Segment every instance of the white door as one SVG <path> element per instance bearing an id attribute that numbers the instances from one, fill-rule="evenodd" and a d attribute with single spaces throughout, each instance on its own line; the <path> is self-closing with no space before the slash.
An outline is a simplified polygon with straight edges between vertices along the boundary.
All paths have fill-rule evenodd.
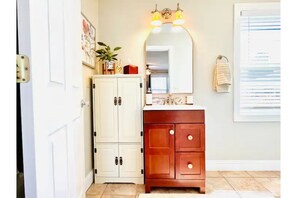
<path id="1" fill-rule="evenodd" d="M 119 167 L 118 147 L 118 143 L 101 143 L 96 145 L 97 152 L 95 154 L 95 169 L 97 169 L 97 172 L 96 176 L 103 177 L 118 177 Z"/>
<path id="2" fill-rule="evenodd" d="M 29 83 L 21 84 L 22 129 L 23 133 L 24 168 L 25 180 L 25 193 L 27 198 L 71 198 L 84 197 L 84 155 L 82 123 L 82 112 L 80 104 L 82 97 L 82 68 L 80 54 L 80 0 L 49 0 L 45 1 L 37 0 L 18 0 L 18 9 L 19 53 L 29 55 L 31 66 L 31 79 Z"/>
<path id="3" fill-rule="evenodd" d="M 120 177 L 125 178 L 138 177 L 142 177 L 141 171 L 142 163 L 142 159 L 141 146 L 140 144 L 132 145 L 126 145 L 120 144 L 119 147 L 119 156 L 122 157 L 122 163 L 120 166 Z"/>
<path id="4" fill-rule="evenodd" d="M 142 123 L 141 119 L 142 115 L 142 101 L 141 97 L 142 89 L 140 86 L 141 81 L 140 78 L 118 78 L 118 97 L 121 98 L 121 102 L 118 107 L 119 117 L 119 142 L 141 142 L 141 135 L 140 137 Z"/>
<path id="5" fill-rule="evenodd" d="M 94 105 L 93 103 L 95 113 L 94 117 L 94 121 L 96 134 L 96 142 L 118 142 L 118 123 L 117 121 L 118 117 L 117 104 L 118 100 L 117 95 L 117 78 L 95 78 L 93 83 L 95 84 L 95 88 L 93 89 L 94 101 Z"/>

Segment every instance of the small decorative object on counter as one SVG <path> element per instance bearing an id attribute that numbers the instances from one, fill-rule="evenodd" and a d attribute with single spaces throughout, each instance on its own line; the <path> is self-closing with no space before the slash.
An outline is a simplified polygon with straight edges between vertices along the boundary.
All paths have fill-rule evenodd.
<path id="1" fill-rule="evenodd" d="M 152 93 L 150 88 L 148 88 L 148 90 L 146 94 L 146 105 L 152 105 Z"/>
<path id="2" fill-rule="evenodd" d="M 121 62 L 121 60 L 117 61 L 117 62 L 115 70 L 115 73 L 118 74 L 122 74 L 122 70 L 123 70 Z"/>
<path id="3" fill-rule="evenodd" d="M 195 104 L 194 103 L 193 100 L 193 96 L 186 96 L 186 104 L 191 105 Z"/>
<path id="4" fill-rule="evenodd" d="M 138 74 L 138 66 L 131 65 L 128 65 L 124 66 L 124 74 Z"/>
<path id="5" fill-rule="evenodd" d="M 115 54 L 115 51 L 117 51 L 121 49 L 121 47 L 115 47 L 112 51 L 110 47 L 111 46 L 109 46 L 102 42 L 97 42 L 99 46 L 103 46 L 104 48 L 97 50 L 96 49 L 97 56 L 102 62 L 102 74 L 115 74 L 116 67 L 116 63 L 114 62 L 118 59 L 115 57 L 119 54 Z"/>

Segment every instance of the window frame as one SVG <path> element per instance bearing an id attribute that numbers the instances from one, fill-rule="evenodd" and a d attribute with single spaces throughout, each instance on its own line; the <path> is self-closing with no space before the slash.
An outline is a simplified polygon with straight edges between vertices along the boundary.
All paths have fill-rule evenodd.
<path id="1" fill-rule="evenodd" d="M 247 10 L 280 9 L 280 3 L 276 2 L 272 2 L 274 3 L 238 3 L 234 4 L 234 79 L 234 99 L 234 122 L 279 122 L 280 120 L 280 115 L 252 115 L 246 116 L 240 115 L 240 60 L 240 23 L 241 11 Z"/>

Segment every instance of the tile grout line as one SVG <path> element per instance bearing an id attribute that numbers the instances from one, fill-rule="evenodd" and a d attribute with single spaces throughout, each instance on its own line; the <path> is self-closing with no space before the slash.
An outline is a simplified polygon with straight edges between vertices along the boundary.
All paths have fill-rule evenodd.
<path id="1" fill-rule="evenodd" d="M 269 192 L 275 197 L 274 193 L 265 187 L 262 183 L 258 182 L 255 178 L 253 178 L 256 182 L 257 183 Z M 270 180 L 270 178 L 266 178 L 268 177 L 265 178 Z"/>
<path id="2" fill-rule="evenodd" d="M 106 189 L 109 184 L 106 184 L 106 185 L 101 196 L 99 197 L 102 198 L 104 194 Z"/>
<path id="3" fill-rule="evenodd" d="M 223 178 L 232 188 L 240 198 L 242 198 L 242 196 L 240 194 L 235 188 L 228 180 L 227 178 L 223 177 Z"/>

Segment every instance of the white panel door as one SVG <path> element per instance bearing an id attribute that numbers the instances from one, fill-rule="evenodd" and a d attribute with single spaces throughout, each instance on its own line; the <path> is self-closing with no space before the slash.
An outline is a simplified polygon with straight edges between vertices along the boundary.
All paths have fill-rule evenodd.
<path id="1" fill-rule="evenodd" d="M 117 117 L 118 113 L 117 98 L 117 78 L 95 78 L 94 82 L 95 86 L 94 93 L 94 110 L 95 114 L 94 116 L 94 120 L 96 135 L 96 142 L 118 142 L 118 126 Z"/>
<path id="2" fill-rule="evenodd" d="M 141 78 L 118 78 L 118 94 L 119 100 L 121 97 L 121 104 L 119 104 L 119 142 L 141 142 L 141 136 L 140 136 L 142 121 L 141 122 L 142 112 L 142 100 L 141 98 L 142 88 L 140 88 Z"/>
<path id="3" fill-rule="evenodd" d="M 18 6 L 19 53 L 29 55 L 31 68 L 31 80 L 27 83 L 21 84 L 22 131 L 23 135 L 24 168 L 25 180 L 25 193 L 26 197 L 49 198 L 71 198 L 84 197 L 84 154 L 82 122 L 82 112 L 80 104 L 82 97 L 82 69 L 80 53 L 80 19 L 81 13 L 80 0 L 20 0 Z"/>
<path id="4" fill-rule="evenodd" d="M 118 153 L 118 143 L 107 143 L 101 144 L 103 143 L 99 144 L 96 144 L 96 147 L 97 151 L 95 154 L 95 169 L 97 169 L 97 173 L 96 176 L 103 177 L 118 177 L 119 175 L 119 166 L 115 163 L 119 163 Z M 118 162 L 116 162 L 116 158 L 117 160 Z"/>
<path id="5" fill-rule="evenodd" d="M 142 165 L 142 160 L 141 145 L 126 145 L 120 144 L 119 147 L 119 156 L 122 157 L 122 163 L 120 166 L 120 177 L 125 178 L 138 177 L 142 177 L 141 171 Z"/>

